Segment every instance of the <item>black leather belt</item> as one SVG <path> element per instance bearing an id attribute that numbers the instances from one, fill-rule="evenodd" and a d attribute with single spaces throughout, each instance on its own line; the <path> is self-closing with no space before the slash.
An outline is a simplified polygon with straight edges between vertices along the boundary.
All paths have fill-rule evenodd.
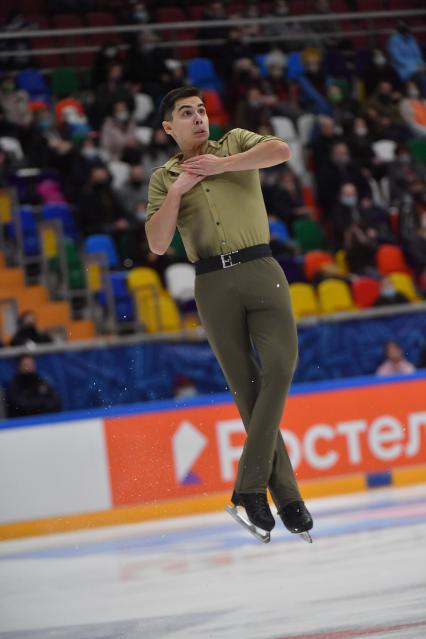
<path id="1" fill-rule="evenodd" d="M 211 271 L 225 269 L 235 266 L 241 263 L 257 259 L 263 257 L 267 257 L 273 255 L 268 244 L 259 244 L 232 252 L 198 260 L 195 264 L 196 273 L 197 275 L 206 273 Z"/>

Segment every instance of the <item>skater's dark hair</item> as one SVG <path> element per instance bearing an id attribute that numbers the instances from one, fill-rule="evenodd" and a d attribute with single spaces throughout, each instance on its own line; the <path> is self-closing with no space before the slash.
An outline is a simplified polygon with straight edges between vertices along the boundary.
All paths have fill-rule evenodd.
<path id="1" fill-rule="evenodd" d="M 195 96 L 202 98 L 202 93 L 199 88 L 192 86 L 184 86 L 170 91 L 165 95 L 161 102 L 159 109 L 159 114 L 160 122 L 172 119 L 172 114 L 177 100 Z"/>

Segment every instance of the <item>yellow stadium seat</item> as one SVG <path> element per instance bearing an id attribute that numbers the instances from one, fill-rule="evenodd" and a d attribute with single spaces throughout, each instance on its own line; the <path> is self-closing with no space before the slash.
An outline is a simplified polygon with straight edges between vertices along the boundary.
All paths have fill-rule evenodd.
<path id="1" fill-rule="evenodd" d="M 156 294 L 147 288 L 135 291 L 135 297 L 138 319 L 144 324 L 146 331 L 151 333 L 160 332 L 172 332 L 182 330 L 182 324 L 180 315 L 176 304 L 170 294 L 164 291 Z"/>
<path id="2" fill-rule="evenodd" d="M 347 275 L 345 274 L 349 274 L 350 270 L 347 261 L 347 257 L 345 249 L 341 249 L 336 252 L 335 257 L 335 261 L 337 265 L 338 265 L 340 269 L 342 274 Z"/>
<path id="3" fill-rule="evenodd" d="M 310 284 L 300 283 L 292 283 L 289 288 L 294 313 L 296 320 L 305 316 L 311 316 L 318 315 L 320 311 L 314 289 Z"/>
<path id="4" fill-rule="evenodd" d="M 42 251 L 43 255 L 47 258 L 52 258 L 58 254 L 58 248 L 57 235 L 55 229 L 52 227 L 40 227 L 41 242 L 42 246 Z"/>
<path id="5" fill-rule="evenodd" d="M 102 266 L 95 262 L 86 262 L 85 266 L 87 283 L 89 291 L 94 292 L 99 291 L 102 287 Z"/>
<path id="6" fill-rule="evenodd" d="M 158 289 L 163 290 L 163 286 L 159 274 L 154 269 L 147 267 L 137 267 L 129 271 L 127 279 L 128 288 L 133 291 L 134 291 L 143 287 L 149 287 L 153 289 Z"/>
<path id="7" fill-rule="evenodd" d="M 318 286 L 318 294 L 321 313 L 328 314 L 355 310 L 356 306 L 353 300 L 349 285 L 344 281 L 336 279 L 328 279 L 321 282 Z"/>
<path id="8" fill-rule="evenodd" d="M 12 195 L 10 190 L 3 187 L 0 191 L 0 223 L 5 224 L 11 222 L 12 218 L 13 203 L 12 199 Z"/>
<path id="9" fill-rule="evenodd" d="M 411 276 L 405 273 L 395 272 L 388 275 L 393 284 L 396 290 L 404 295 L 412 302 L 418 302 L 422 300 L 417 293 Z"/>

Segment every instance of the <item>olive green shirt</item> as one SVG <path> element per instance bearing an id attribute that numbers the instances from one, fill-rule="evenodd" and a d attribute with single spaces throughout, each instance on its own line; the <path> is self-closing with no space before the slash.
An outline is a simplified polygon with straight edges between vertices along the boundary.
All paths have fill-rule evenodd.
<path id="1" fill-rule="evenodd" d="M 177 225 L 189 260 L 194 263 L 199 259 L 230 252 L 258 244 L 269 243 L 270 239 L 268 219 L 260 184 L 259 171 L 255 170 L 232 171 L 206 177 L 182 197 L 177 221 Z M 180 164 L 184 156 L 180 152 L 154 172 L 150 180 L 148 197 L 147 220 L 159 209 L 170 187 L 182 171 Z M 263 136 L 244 129 L 237 128 L 230 131 L 218 141 L 208 141 L 207 153 L 223 157 L 247 151 L 260 142 L 279 138 L 275 136 Z"/>

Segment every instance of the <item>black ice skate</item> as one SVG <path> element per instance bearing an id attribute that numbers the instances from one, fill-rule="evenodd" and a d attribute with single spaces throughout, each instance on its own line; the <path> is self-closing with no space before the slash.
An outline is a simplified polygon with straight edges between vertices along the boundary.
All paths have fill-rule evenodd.
<path id="1" fill-rule="evenodd" d="M 295 501 L 290 503 L 286 506 L 279 509 L 278 513 L 287 529 L 292 533 L 301 535 L 303 539 L 309 543 L 312 543 L 312 537 L 308 531 L 312 529 L 313 525 L 313 520 L 303 501 Z"/>
<path id="2" fill-rule="evenodd" d="M 270 510 L 267 499 L 266 494 L 262 493 L 241 493 L 237 494 L 234 490 L 231 500 L 233 504 L 226 507 L 227 512 L 241 525 L 246 528 L 249 532 L 259 540 L 264 543 L 270 542 L 270 531 L 275 527 L 275 521 Z M 242 506 L 245 511 L 246 517 L 238 510 L 238 506 Z"/>

